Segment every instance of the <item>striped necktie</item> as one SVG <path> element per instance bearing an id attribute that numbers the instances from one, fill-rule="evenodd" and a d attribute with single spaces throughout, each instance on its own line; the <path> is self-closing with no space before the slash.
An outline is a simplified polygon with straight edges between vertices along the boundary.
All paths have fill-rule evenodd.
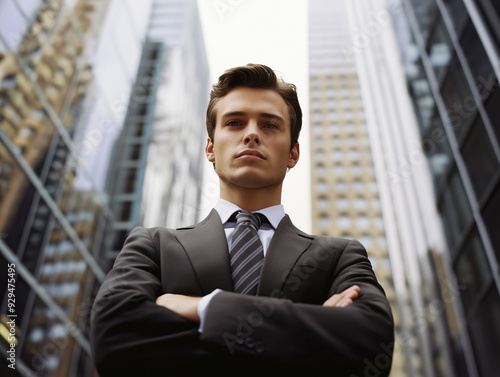
<path id="1" fill-rule="evenodd" d="M 260 271 L 264 260 L 263 249 L 262 243 L 259 238 L 257 232 L 263 220 L 267 220 L 263 215 L 256 213 L 251 213 L 244 211 L 240 211 L 236 213 L 237 223 L 232 238 L 230 257 L 230 263 L 234 287 L 234 291 L 243 294 L 256 295 Z"/>

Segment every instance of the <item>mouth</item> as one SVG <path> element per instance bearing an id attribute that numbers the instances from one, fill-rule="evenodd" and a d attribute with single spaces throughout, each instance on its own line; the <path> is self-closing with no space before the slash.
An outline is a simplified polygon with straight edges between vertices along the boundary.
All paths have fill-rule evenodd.
<path id="1" fill-rule="evenodd" d="M 245 150 L 237 154 L 236 158 L 255 159 L 261 160 L 265 160 L 266 159 L 263 154 L 256 150 Z"/>

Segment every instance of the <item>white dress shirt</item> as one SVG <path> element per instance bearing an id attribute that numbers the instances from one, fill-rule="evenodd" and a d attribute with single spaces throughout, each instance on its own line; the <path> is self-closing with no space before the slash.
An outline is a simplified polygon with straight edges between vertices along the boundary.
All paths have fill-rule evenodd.
<path id="1" fill-rule="evenodd" d="M 270 224 L 262 224 L 258 231 L 258 235 L 262 243 L 264 256 L 265 256 L 269 245 L 274 234 L 275 230 L 285 215 L 285 213 L 283 205 L 277 205 L 254 211 L 265 215 Z M 242 209 L 230 202 L 223 199 L 218 199 L 215 208 L 219 215 L 224 228 L 228 245 L 228 251 L 231 247 L 232 237 L 236 224 L 234 221 L 229 221 L 234 212 L 241 210 Z M 197 310 L 200 318 L 200 324 L 199 331 L 202 332 L 204 322 L 209 303 L 212 297 L 222 290 L 216 289 L 211 293 L 203 297 L 198 304 Z"/>

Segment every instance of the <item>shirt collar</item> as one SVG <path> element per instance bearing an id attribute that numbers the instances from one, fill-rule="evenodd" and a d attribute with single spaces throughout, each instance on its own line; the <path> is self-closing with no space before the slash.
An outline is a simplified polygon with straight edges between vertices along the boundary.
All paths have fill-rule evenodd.
<path id="1" fill-rule="evenodd" d="M 280 204 L 262 209 L 254 212 L 260 213 L 266 216 L 272 226 L 276 229 L 281 221 L 285 215 L 284 207 Z M 220 217 L 223 224 L 227 222 L 231 216 L 235 211 L 242 210 L 238 206 L 230 202 L 223 199 L 219 198 L 215 206 L 215 209 L 218 213 Z"/>

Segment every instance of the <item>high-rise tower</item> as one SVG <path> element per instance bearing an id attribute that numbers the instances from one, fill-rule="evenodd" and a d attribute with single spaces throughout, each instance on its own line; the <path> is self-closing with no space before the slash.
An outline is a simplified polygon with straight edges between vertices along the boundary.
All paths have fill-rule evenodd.
<path id="1" fill-rule="evenodd" d="M 436 209 L 432 204 L 432 188 L 428 168 L 422 163 L 423 153 L 420 144 L 414 142 L 417 126 L 405 85 L 391 18 L 402 12 L 397 3 L 358 0 L 344 1 L 311 0 L 309 17 L 311 144 L 312 204 L 313 231 L 317 233 L 359 239 L 366 247 L 375 272 L 392 305 L 396 329 L 395 349 L 391 376 L 433 376 L 450 372 L 449 350 L 443 328 L 449 316 L 454 324 L 456 315 L 452 303 L 443 302 L 437 293 L 428 255 L 443 255 L 444 243 Z M 419 161 L 406 175 L 397 175 L 400 158 L 406 152 Z M 385 367 L 381 364 L 367 367 L 367 375 Z"/>

